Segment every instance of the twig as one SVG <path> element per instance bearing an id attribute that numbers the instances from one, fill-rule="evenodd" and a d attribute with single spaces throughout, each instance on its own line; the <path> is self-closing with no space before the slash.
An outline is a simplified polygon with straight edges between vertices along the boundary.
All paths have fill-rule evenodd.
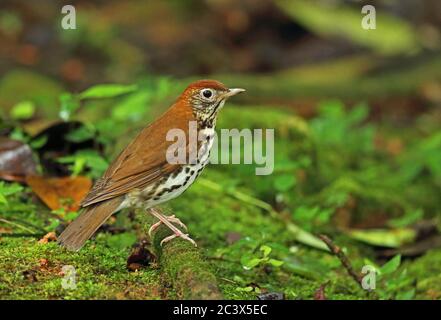
<path id="1" fill-rule="evenodd" d="M 327 236 L 322 234 L 318 235 L 318 236 L 328 247 L 331 251 L 340 261 L 350 276 L 357 282 L 359 286 L 363 289 L 362 283 L 362 279 L 361 275 L 356 272 L 353 267 L 351 263 L 347 257 L 341 249 L 341 248 L 334 244 L 332 240 Z"/>
<path id="2" fill-rule="evenodd" d="M 366 290 L 363 286 L 363 277 L 355 271 L 351 263 L 347 257 L 341 249 L 341 248 L 334 244 L 332 240 L 326 235 L 321 234 L 317 236 L 327 245 L 330 250 L 340 261 L 349 274 L 358 284 L 362 290 Z M 367 294 L 369 298 L 378 300 L 379 298 L 377 294 L 373 291 L 367 290 Z"/>
<path id="3" fill-rule="evenodd" d="M 27 231 L 31 233 L 34 233 L 34 230 L 30 229 L 15 222 L 11 221 L 1 218 L 0 217 L 0 222 L 2 222 L 8 224 L 9 224 L 23 230 Z"/>

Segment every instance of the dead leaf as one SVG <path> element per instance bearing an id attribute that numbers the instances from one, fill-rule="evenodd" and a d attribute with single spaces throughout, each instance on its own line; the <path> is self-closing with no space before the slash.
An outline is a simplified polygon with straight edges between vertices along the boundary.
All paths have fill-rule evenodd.
<path id="1" fill-rule="evenodd" d="M 90 179 L 86 177 L 74 177 L 52 178 L 37 176 L 30 176 L 25 179 L 27 183 L 37 195 L 50 209 L 55 210 L 63 208 L 67 211 L 77 211 L 82 200 L 89 191 L 92 185 L 92 183 Z"/>
<path id="2" fill-rule="evenodd" d="M 48 264 L 48 260 L 46 258 L 42 258 L 39 260 L 40 266 L 40 268 L 47 268 Z"/>
<path id="3" fill-rule="evenodd" d="M 225 234 L 226 242 L 230 245 L 236 242 L 242 238 L 242 235 L 240 233 L 236 232 L 229 232 Z"/>
<path id="4" fill-rule="evenodd" d="M 38 241 L 38 243 L 43 244 L 45 244 L 52 241 L 56 241 L 57 239 L 55 232 L 50 232 L 43 236 L 43 238 Z"/>
<path id="5" fill-rule="evenodd" d="M 11 181 L 24 182 L 27 175 L 34 175 L 36 172 L 36 165 L 33 159 L 31 148 L 20 141 L 14 140 L 8 138 L 0 137 L 0 179 Z"/>
<path id="6" fill-rule="evenodd" d="M 31 269 L 32 270 L 26 270 L 22 272 L 22 274 L 25 280 L 28 280 L 30 282 L 37 282 L 38 280 L 36 276 L 36 271 Z"/>
<path id="7" fill-rule="evenodd" d="M 329 282 L 325 282 L 327 283 L 322 284 L 316 291 L 314 295 L 314 300 L 327 300 L 327 298 L 325 294 L 325 289 Z"/>
<path id="8" fill-rule="evenodd" d="M 128 257 L 127 262 L 127 269 L 130 271 L 136 271 L 140 269 L 149 265 L 156 260 L 156 258 L 154 254 L 152 254 L 148 247 L 149 244 L 145 239 L 138 244 L 136 245 L 130 256 Z"/>
<path id="9" fill-rule="evenodd" d="M 284 293 L 280 292 L 266 292 L 268 293 L 264 293 L 260 294 L 257 296 L 258 300 L 284 300 L 285 298 Z"/>
<path id="10" fill-rule="evenodd" d="M 0 234 L 8 234 L 12 233 L 12 229 L 10 228 L 0 227 Z"/>

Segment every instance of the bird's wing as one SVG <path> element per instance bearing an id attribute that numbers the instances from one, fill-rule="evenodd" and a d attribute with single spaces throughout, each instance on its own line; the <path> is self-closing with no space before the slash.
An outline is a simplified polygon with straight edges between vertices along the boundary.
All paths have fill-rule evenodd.
<path id="1" fill-rule="evenodd" d="M 185 147 L 185 153 L 190 152 L 188 144 L 188 135 L 189 121 L 195 120 L 194 119 L 190 108 L 178 108 L 175 104 L 163 116 L 141 131 L 138 135 L 121 153 L 105 172 L 102 178 L 97 181 L 92 189 L 85 198 L 81 205 L 85 207 L 98 202 L 123 195 L 135 189 L 142 189 L 157 182 L 160 178 L 169 174 L 180 168 L 181 164 L 171 164 L 166 161 L 166 151 L 175 141 L 167 141 L 166 136 L 169 129 L 178 128 L 182 128 L 186 134 L 186 143 L 176 147 L 181 148 Z"/>

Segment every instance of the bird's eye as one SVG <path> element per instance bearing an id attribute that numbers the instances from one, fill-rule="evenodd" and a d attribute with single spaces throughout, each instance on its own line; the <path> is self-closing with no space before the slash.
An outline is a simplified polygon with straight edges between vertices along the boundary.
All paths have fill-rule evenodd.
<path id="1" fill-rule="evenodd" d="M 212 89 L 203 89 L 201 92 L 201 93 L 203 97 L 203 98 L 207 99 L 211 99 L 212 98 L 214 94 Z"/>

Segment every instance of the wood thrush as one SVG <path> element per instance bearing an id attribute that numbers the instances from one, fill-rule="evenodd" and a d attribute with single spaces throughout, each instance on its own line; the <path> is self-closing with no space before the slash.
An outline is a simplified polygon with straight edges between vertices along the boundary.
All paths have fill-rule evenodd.
<path id="1" fill-rule="evenodd" d="M 200 80 L 189 85 L 171 107 L 159 118 L 141 131 L 138 135 L 120 154 L 111 164 L 102 177 L 98 180 L 82 202 L 83 211 L 64 231 L 59 237 L 58 242 L 70 250 L 78 251 L 84 244 L 113 213 L 125 208 L 144 208 L 160 221 L 150 228 L 149 233 L 163 223 L 173 231 L 173 235 L 162 240 L 161 244 L 179 236 L 197 245 L 188 235 L 183 233 L 176 225 L 186 229 L 185 225 L 174 216 L 166 216 L 156 211 L 153 207 L 179 196 L 194 182 L 209 161 L 209 154 L 214 138 L 214 130 L 218 113 L 228 98 L 244 91 L 243 89 L 229 89 L 219 82 L 212 80 Z M 183 153 L 190 158 L 190 154 L 196 151 L 197 155 L 195 161 L 188 161 L 184 163 L 171 163 L 166 155 Z M 184 131 L 186 138 L 186 143 L 178 145 L 166 137 L 169 132 L 176 129 Z M 190 123 L 195 123 L 198 134 L 198 139 L 195 147 L 190 145 Z"/>

